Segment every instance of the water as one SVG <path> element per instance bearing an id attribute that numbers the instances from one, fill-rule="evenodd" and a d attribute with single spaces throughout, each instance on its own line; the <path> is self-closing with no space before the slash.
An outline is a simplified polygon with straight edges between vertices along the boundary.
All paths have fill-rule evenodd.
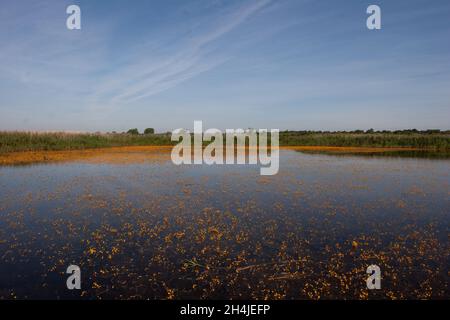
<path id="1" fill-rule="evenodd" d="M 259 166 L 210 166 L 204 165 L 174 166 L 165 152 L 147 158 L 141 154 L 128 155 L 100 153 L 92 159 L 73 159 L 66 162 L 0 167 L 0 298 L 114 298 L 118 299 L 167 298 L 263 298 L 286 299 L 337 298 L 450 298 L 448 287 L 450 206 L 450 160 L 438 159 L 311 154 L 282 150 L 280 154 L 280 172 L 274 176 L 259 176 Z M 66 288 L 66 269 L 71 263 L 81 267 L 83 289 L 71 291 Z M 382 271 L 382 289 L 370 291 L 366 289 L 366 267 L 377 264 Z"/>

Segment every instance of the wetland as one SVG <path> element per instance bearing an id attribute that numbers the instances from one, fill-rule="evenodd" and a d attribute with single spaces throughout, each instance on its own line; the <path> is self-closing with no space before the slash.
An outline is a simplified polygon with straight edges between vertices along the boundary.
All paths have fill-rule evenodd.
<path id="1" fill-rule="evenodd" d="M 272 299 L 448 299 L 450 203 L 450 159 L 406 153 L 403 157 L 401 149 L 386 156 L 372 149 L 358 155 L 356 150 L 317 150 L 313 148 L 281 148 L 280 153 L 280 170 L 276 176 L 260 176 L 258 165 L 216 165 L 174 166 L 170 158 L 170 147 L 127 147 L 110 149 L 32 153 L 19 153 L 2 157 L 0 168 L 0 299 L 7 299 Z M 372 264 L 379 265 L 382 275 L 381 290 L 366 290 L 366 268 Z M 67 290 L 65 269 L 73 263 L 81 268 L 81 290 Z"/>

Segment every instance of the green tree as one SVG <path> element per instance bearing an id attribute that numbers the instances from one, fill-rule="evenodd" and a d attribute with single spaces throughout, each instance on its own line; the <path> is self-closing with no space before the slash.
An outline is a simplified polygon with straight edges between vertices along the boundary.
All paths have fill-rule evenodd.
<path id="1" fill-rule="evenodd" d="M 154 128 L 147 128 L 144 130 L 144 134 L 154 134 L 155 132 Z"/>
<path id="2" fill-rule="evenodd" d="M 139 132 L 137 128 L 134 128 L 129 130 L 128 129 L 127 133 L 133 135 L 139 135 Z"/>

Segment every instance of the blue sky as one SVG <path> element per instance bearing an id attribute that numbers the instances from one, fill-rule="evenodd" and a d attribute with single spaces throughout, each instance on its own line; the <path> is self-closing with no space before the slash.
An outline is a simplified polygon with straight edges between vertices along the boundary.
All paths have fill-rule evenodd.
<path id="1" fill-rule="evenodd" d="M 192 128 L 194 120 L 204 120 L 204 128 L 265 128 L 321 130 L 435 128 L 450 129 L 450 2 L 446 0 L 373 1 L 353 0 L 263 0 L 247 1 L 191 0 L 187 1 L 61 0 L 46 1 L 2 0 L 0 4 L 0 130 L 122 131 L 134 127 L 153 127 L 160 131 L 170 131 L 178 127 Z M 378 4 L 382 10 L 382 30 L 370 32 L 366 27 L 366 8 L 371 4 Z M 82 30 L 66 29 L 66 7 L 71 4 L 80 5 L 82 13 Z"/>

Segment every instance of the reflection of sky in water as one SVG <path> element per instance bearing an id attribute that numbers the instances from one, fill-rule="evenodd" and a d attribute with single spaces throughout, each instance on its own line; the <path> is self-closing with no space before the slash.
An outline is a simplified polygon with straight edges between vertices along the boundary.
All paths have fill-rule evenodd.
<path id="1" fill-rule="evenodd" d="M 84 237 L 89 238 L 93 232 L 105 224 L 119 228 L 126 222 L 133 224 L 148 220 L 153 225 L 167 218 L 171 220 L 170 231 L 196 230 L 200 211 L 207 209 L 229 212 L 240 221 L 237 230 L 244 230 L 251 241 L 257 241 L 272 220 L 277 226 L 275 244 L 267 245 L 255 259 L 272 259 L 277 245 L 284 241 L 287 234 L 292 233 L 309 241 L 311 253 L 319 255 L 325 246 L 347 241 L 353 237 L 365 234 L 377 240 L 381 247 L 393 240 L 411 226 L 420 229 L 431 225 L 442 246 L 448 249 L 449 208 L 449 183 L 450 161 L 407 158 L 394 158 L 311 155 L 285 150 L 280 153 L 280 172 L 274 176 L 260 176 L 258 165 L 204 165 L 174 166 L 170 161 L 154 163 L 104 164 L 76 162 L 0 168 L 0 213 L 1 239 L 10 244 L 25 242 L 24 248 L 36 251 L 51 243 L 56 251 L 69 244 L 62 254 L 75 260 L 85 251 L 86 244 L 80 242 Z M 58 276 L 47 271 L 47 278 L 42 278 L 42 271 L 52 263 L 41 265 L 42 259 L 49 259 L 37 255 L 15 270 L 13 262 L 3 263 L 0 259 L 1 283 L 5 288 L 26 285 L 6 277 L 4 272 L 21 272 L 25 276 L 39 273 L 38 281 L 57 282 Z M 63 230 L 62 236 L 55 235 L 52 224 L 56 220 Z M 223 241 L 231 251 L 242 247 L 229 240 Z M 69 234 L 67 224 L 75 224 L 77 233 Z M 175 265 L 180 258 L 178 253 L 170 256 Z M 11 225 L 15 218 L 22 225 L 17 228 Z M 134 263 L 138 273 L 140 265 L 134 260 L 122 263 Z M 181 224 L 174 223 L 178 215 L 184 219 Z M 52 234 L 48 243 L 42 236 L 47 233 Z M 52 296 L 58 289 L 54 288 L 44 295 Z M 19 259 L 19 253 L 13 249 L 10 253 Z M 152 254 L 149 248 L 142 247 L 142 251 Z M 231 221 L 224 218 L 223 223 L 231 226 Z M 113 242 L 115 238 L 110 236 L 107 240 Z M 134 244 L 128 244 L 132 253 Z"/>

